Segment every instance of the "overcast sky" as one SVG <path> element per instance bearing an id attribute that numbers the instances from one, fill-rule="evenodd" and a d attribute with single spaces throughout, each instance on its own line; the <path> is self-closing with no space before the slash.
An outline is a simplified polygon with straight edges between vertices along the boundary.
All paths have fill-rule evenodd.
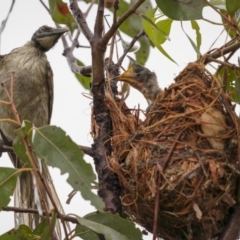
<path id="1" fill-rule="evenodd" d="M 59 126 L 67 132 L 76 143 L 89 146 L 91 143 L 90 128 L 91 100 L 82 95 L 88 93 L 81 86 L 75 78 L 68 65 L 66 59 L 62 56 L 63 48 L 62 42 L 60 40 L 55 47 L 47 53 L 48 59 L 52 67 L 54 74 L 54 104 L 51 124 Z M 0 55 L 6 54 L 14 48 L 22 46 L 31 39 L 32 34 L 42 25 L 54 26 L 52 19 L 38 0 L 17 0 L 6 27 L 1 37 Z M 169 54 L 179 65 L 174 64 L 160 54 L 157 49 L 153 50 L 146 65 L 149 69 L 155 71 L 158 77 L 159 84 L 162 88 L 166 87 L 172 83 L 175 76 L 190 62 L 196 60 L 196 54 L 181 29 L 180 24 L 177 22 L 172 25 L 172 32 L 170 36 L 171 41 L 167 42 L 164 46 Z M 72 190 L 65 180 L 67 176 L 61 176 L 58 169 L 53 169 L 52 172 L 55 185 L 64 206 L 66 213 L 74 213 L 80 216 L 84 216 L 85 214 L 94 210 L 88 202 L 81 200 L 80 194 L 73 199 L 70 205 L 66 205 L 67 196 Z M 201 52 L 205 53 L 222 30 L 222 26 L 214 26 L 203 21 L 199 21 L 203 38 Z M 13 213 L 0 212 L 0 217 L 1 221 L 0 228 L 0 234 L 5 232 L 14 227 Z M 136 106 L 139 102 L 142 109 L 146 109 L 147 103 L 140 93 L 132 89 L 128 102 L 129 106 Z M 74 52 L 75 56 L 84 61 L 85 65 L 91 65 L 91 54 L 89 49 L 79 49 Z M 0 0 L 0 23 L 6 17 L 11 4 L 11 0 Z M 218 21 L 219 17 L 211 10 L 205 8 L 204 13 L 205 18 Z M 11 166 L 10 162 L 6 154 L 0 160 L 0 166 Z M 87 19 L 91 28 L 93 28 L 95 11 L 92 11 L 91 16 Z M 191 30 L 190 23 L 183 24 L 191 37 L 195 32 Z M 223 35 L 216 43 L 215 47 L 220 47 L 227 35 Z M 87 9 L 86 5 L 80 0 L 83 12 Z M 81 37 L 81 44 L 87 44 L 83 37 Z M 92 162 L 92 158 L 86 157 L 87 161 Z M 126 61 L 123 66 L 127 67 L 128 62 Z M 145 239 L 151 239 L 150 236 Z M 2 220 L 4 218 L 4 225 Z"/>

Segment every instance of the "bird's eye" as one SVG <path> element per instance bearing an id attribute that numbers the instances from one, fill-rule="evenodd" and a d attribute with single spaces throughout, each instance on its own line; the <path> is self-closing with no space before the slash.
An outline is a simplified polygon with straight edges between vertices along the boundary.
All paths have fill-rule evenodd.
<path id="1" fill-rule="evenodd" d="M 51 29 L 47 26 L 43 26 L 39 28 L 38 32 L 41 33 L 49 31 Z"/>

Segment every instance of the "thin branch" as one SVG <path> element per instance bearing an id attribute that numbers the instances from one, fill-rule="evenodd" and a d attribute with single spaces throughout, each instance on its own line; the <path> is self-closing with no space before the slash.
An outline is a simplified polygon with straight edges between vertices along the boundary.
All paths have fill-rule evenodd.
<path id="1" fill-rule="evenodd" d="M 96 39 L 100 39 L 102 38 L 103 28 L 103 24 L 104 8 L 104 0 L 99 0 L 97 11 L 97 13 L 95 21 L 94 32 L 94 36 Z"/>
<path id="2" fill-rule="evenodd" d="M 207 55 L 207 59 L 211 62 L 215 62 L 221 64 L 221 66 L 225 66 L 229 67 L 233 69 L 239 69 L 240 71 L 240 67 L 234 64 L 232 64 L 228 62 L 224 62 L 216 59 L 209 56 L 209 58 Z"/>
<path id="3" fill-rule="evenodd" d="M 72 71 L 75 73 L 81 74 L 85 76 L 89 76 L 91 74 L 92 70 L 92 66 L 80 66 L 78 65 L 76 60 L 73 55 L 72 51 L 70 47 L 64 49 L 63 56 L 65 56 L 67 59 L 69 65 Z"/>
<path id="4" fill-rule="evenodd" d="M 203 62 L 205 64 L 209 64 L 207 63 L 212 62 L 208 59 L 210 58 L 215 58 L 215 59 L 220 57 L 224 55 L 233 52 L 231 51 L 235 51 L 240 48 L 240 42 L 238 38 L 232 40 L 228 43 L 222 47 L 218 49 L 217 49 L 211 53 L 205 55 L 196 62 L 198 62 L 205 58 Z"/>
<path id="5" fill-rule="evenodd" d="M 119 0 L 114 0 L 114 4 L 113 5 L 114 9 L 113 18 L 113 24 L 116 24 L 117 20 L 117 12 L 119 8 Z"/>
<path id="6" fill-rule="evenodd" d="M 93 157 L 93 151 L 91 147 L 90 147 L 79 145 L 79 147 L 83 152 L 83 153 L 88 155 L 92 157 Z"/>
<path id="7" fill-rule="evenodd" d="M 41 0 L 39 0 L 43 6 L 48 12 L 50 15 L 50 11 L 46 4 Z"/>
<path id="8" fill-rule="evenodd" d="M 88 8 L 84 14 L 85 18 L 87 17 L 94 4 L 96 1 L 97 0 L 92 0 Z"/>
<path id="9" fill-rule="evenodd" d="M 11 146 L 6 145 L 2 139 L 0 139 L 0 156 L 1 156 L 3 152 L 9 152 L 13 153 L 14 151 L 13 152 L 13 147 Z"/>
<path id="10" fill-rule="evenodd" d="M 131 15 L 137 10 L 137 8 L 146 0 L 138 0 L 126 13 L 121 16 L 115 24 L 113 22 L 113 24 L 109 30 L 103 37 L 100 44 L 102 48 L 106 47 L 106 46 L 110 39 L 118 29 L 121 24 Z"/>
<path id="11" fill-rule="evenodd" d="M 91 43 L 93 36 L 93 34 L 88 26 L 88 25 L 85 19 L 84 15 L 80 9 L 78 5 L 77 0 L 70 0 L 70 8 L 77 23 L 82 32 L 89 42 L 90 43 Z"/>
<path id="12" fill-rule="evenodd" d="M 140 31 L 136 36 L 134 36 L 131 42 L 128 47 L 128 48 L 125 49 L 123 54 L 119 59 L 117 63 L 118 66 L 121 66 L 123 60 L 129 51 L 134 45 L 138 39 L 145 35 L 145 31 L 144 30 Z"/>
<path id="13" fill-rule="evenodd" d="M 37 215 L 39 214 L 37 209 L 27 209 L 23 208 L 11 207 L 7 206 L 9 207 L 3 207 L 2 209 L 3 211 L 7 211 L 10 212 L 8 211 L 19 213 L 26 213 L 37 214 Z M 56 215 L 57 218 L 62 219 L 65 221 L 71 222 L 77 224 L 79 223 L 76 218 L 61 214 L 62 213 L 57 212 Z M 47 216 L 52 216 L 52 213 L 50 212 L 46 214 L 46 212 L 43 212 L 44 217 L 45 216 L 49 215 Z"/>
<path id="14" fill-rule="evenodd" d="M 225 16 L 227 15 L 225 15 L 218 10 L 215 6 L 211 4 L 208 0 L 204 0 L 204 2 L 217 12 L 229 25 L 230 26 L 234 29 L 235 29 L 239 34 L 240 30 L 237 24 L 235 23 L 237 22 L 234 23 Z"/>

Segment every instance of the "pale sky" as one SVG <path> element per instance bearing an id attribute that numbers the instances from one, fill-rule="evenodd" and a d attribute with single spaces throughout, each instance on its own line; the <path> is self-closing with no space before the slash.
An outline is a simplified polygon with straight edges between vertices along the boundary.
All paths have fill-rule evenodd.
<path id="1" fill-rule="evenodd" d="M 91 100 L 83 96 L 83 93 L 88 93 L 80 85 L 68 66 L 66 59 L 62 56 L 63 48 L 61 39 L 54 48 L 47 53 L 48 59 L 52 67 L 54 74 L 54 103 L 51 124 L 56 125 L 65 130 L 76 143 L 87 146 L 91 146 L 90 126 L 91 104 Z M 32 34 L 42 25 L 54 26 L 52 19 L 38 0 L 17 0 L 1 38 L 0 54 L 7 54 L 14 48 L 22 46 L 31 39 Z M 164 57 L 155 48 L 151 53 L 150 57 L 146 65 L 149 69 L 155 71 L 158 77 L 159 84 L 162 88 L 166 87 L 172 83 L 175 76 L 190 62 L 196 60 L 196 54 L 181 29 L 181 24 L 177 22 L 172 25 L 172 32 L 170 36 L 171 41 L 166 43 L 164 46 L 169 54 L 179 65 L 174 64 Z M 94 210 L 88 202 L 82 200 L 79 193 L 73 200 L 70 205 L 66 205 L 67 196 L 72 190 L 65 180 L 67 176 L 61 176 L 58 169 L 51 170 L 54 183 L 61 199 L 66 213 L 73 213 L 82 216 Z M 201 26 L 201 31 L 203 38 L 201 52 L 203 53 L 207 51 L 217 36 L 221 33 L 222 27 L 199 21 Z M 0 217 L 1 221 L 0 228 L 0 235 L 14 227 L 13 214 L 9 212 L 0 212 Z M 142 109 L 146 109 L 147 105 L 146 101 L 141 94 L 132 89 L 127 103 L 131 106 L 136 106 L 139 102 Z M 91 56 L 90 49 L 78 49 L 73 54 L 87 65 L 91 65 Z M 11 1 L 0 0 L 0 23 L 5 18 L 10 7 Z M 215 12 L 205 8 L 204 13 L 205 18 L 217 21 L 219 19 Z M 6 153 L 0 160 L 0 166 L 12 166 Z M 195 41 L 194 33 L 189 22 L 184 25 L 189 34 Z M 93 11 L 88 19 L 91 30 L 94 24 L 95 11 Z M 215 46 L 220 47 L 225 39 L 226 35 L 224 34 Z M 87 9 L 86 5 L 80 0 L 83 12 Z M 82 36 L 81 38 L 81 44 L 88 45 Z M 91 157 L 86 157 L 88 162 L 93 163 Z M 127 60 L 124 64 L 125 68 L 127 67 Z M 151 236 L 144 238 L 151 239 Z"/>

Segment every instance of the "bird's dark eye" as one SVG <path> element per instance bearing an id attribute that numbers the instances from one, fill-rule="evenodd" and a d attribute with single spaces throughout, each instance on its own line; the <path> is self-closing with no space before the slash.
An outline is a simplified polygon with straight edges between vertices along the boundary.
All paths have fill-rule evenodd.
<path id="1" fill-rule="evenodd" d="M 39 28 L 38 32 L 41 33 L 49 31 L 51 29 L 47 26 L 43 26 Z"/>

